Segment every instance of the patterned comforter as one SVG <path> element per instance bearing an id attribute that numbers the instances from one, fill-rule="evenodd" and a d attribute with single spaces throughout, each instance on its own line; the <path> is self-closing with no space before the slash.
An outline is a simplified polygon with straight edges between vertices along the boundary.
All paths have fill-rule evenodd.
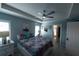
<path id="1" fill-rule="evenodd" d="M 30 38 L 29 41 L 21 41 L 22 45 L 29 51 L 31 51 L 29 52 L 33 55 L 35 55 L 35 53 L 41 49 L 48 41 L 47 41 L 41 36 L 38 37 L 37 35 L 36 37 Z M 25 40 L 25 39 L 24 38 L 24 40 Z"/>

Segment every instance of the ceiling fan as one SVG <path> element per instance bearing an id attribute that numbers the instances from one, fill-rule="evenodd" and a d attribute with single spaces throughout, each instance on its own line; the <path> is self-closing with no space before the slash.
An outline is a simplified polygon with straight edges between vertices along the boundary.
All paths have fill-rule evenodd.
<path id="1" fill-rule="evenodd" d="M 54 11 L 52 11 L 48 13 L 46 13 L 46 10 L 43 10 L 42 17 L 42 19 L 49 18 L 55 18 L 52 16 L 50 16 L 56 12 Z"/>

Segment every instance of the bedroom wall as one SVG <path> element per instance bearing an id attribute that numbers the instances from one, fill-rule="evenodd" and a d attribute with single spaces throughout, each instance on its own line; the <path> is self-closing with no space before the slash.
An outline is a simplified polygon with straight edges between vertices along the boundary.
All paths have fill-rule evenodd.
<path id="1" fill-rule="evenodd" d="M 61 45 L 60 43 L 61 47 L 65 47 L 66 43 L 66 23 L 68 22 L 64 21 L 54 21 L 52 22 L 48 22 L 41 25 L 45 28 L 46 26 L 48 29 L 48 31 L 47 32 L 43 31 L 42 34 L 43 36 L 48 38 L 48 40 L 54 40 L 52 38 L 53 34 L 52 33 L 53 29 L 52 26 L 56 24 L 62 25 L 62 27 L 61 32 L 62 30 L 61 37 L 61 43 L 60 41 Z"/>
<path id="2" fill-rule="evenodd" d="M 79 17 L 73 17 L 75 18 L 70 18 L 66 20 L 61 21 L 63 20 L 57 21 L 50 22 L 52 21 L 45 23 L 44 23 L 41 25 L 48 28 L 48 32 L 43 31 L 42 34 L 43 36 L 48 38 L 48 40 L 52 40 L 52 34 L 53 36 L 52 31 L 53 31 L 52 28 L 53 25 L 58 24 L 62 25 L 62 29 L 61 32 L 62 30 L 61 37 L 61 45 L 62 47 L 66 47 L 66 36 L 67 26 L 67 22 L 79 22 Z"/>
<path id="3" fill-rule="evenodd" d="M 0 20 L 3 21 L 9 21 L 10 22 L 11 30 L 11 39 L 15 41 L 16 43 L 17 41 L 17 36 L 21 30 L 22 30 L 24 26 L 27 26 L 29 28 L 30 32 L 35 33 L 35 26 L 36 22 L 30 21 L 26 19 L 21 18 L 10 15 L 0 12 Z M 39 25 L 40 27 L 40 23 L 36 23 Z"/>

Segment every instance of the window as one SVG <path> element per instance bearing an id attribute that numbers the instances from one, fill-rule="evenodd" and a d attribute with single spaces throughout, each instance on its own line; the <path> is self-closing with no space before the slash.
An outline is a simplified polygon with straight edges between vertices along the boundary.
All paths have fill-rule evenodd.
<path id="1" fill-rule="evenodd" d="M 8 32 L 8 34 L 10 30 L 9 27 L 9 23 L 7 22 L 0 22 L 0 33 L 4 32 Z M 2 34 L 0 34 L 0 43 L 2 41 L 2 37 L 1 36 Z M 8 36 L 5 38 L 9 39 L 9 36 Z"/>
<path id="2" fill-rule="evenodd" d="M 36 25 L 35 28 L 35 35 L 36 37 L 39 33 L 39 31 L 40 27 Z"/>
<path id="3" fill-rule="evenodd" d="M 9 23 L 5 22 L 0 22 L 0 32 L 7 31 L 9 31 Z"/>

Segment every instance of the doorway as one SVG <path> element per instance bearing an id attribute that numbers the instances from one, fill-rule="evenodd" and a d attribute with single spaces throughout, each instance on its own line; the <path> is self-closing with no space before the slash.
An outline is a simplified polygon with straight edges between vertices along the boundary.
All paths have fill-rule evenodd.
<path id="1" fill-rule="evenodd" d="M 56 47 L 60 47 L 61 34 L 61 25 L 53 25 L 53 46 Z"/>

